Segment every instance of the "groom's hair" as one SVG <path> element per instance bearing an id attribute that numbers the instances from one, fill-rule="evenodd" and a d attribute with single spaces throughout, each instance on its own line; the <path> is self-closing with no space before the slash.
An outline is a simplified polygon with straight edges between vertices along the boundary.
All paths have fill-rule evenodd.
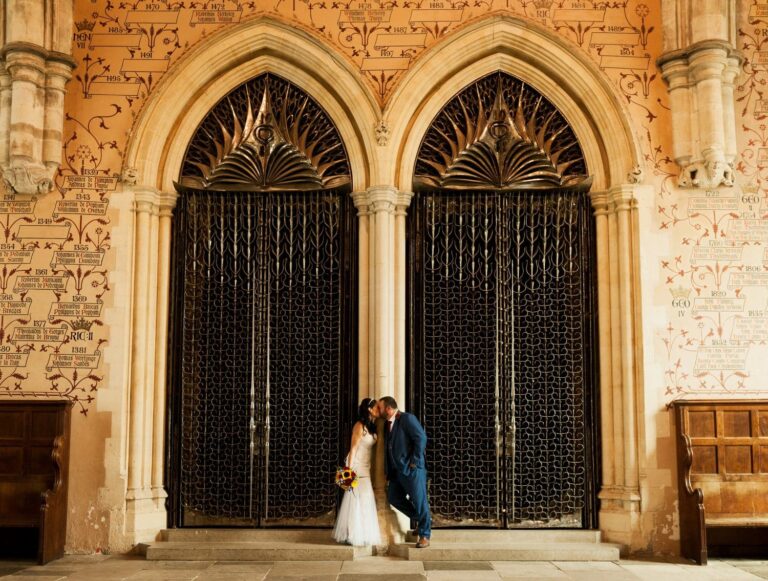
<path id="1" fill-rule="evenodd" d="M 389 396 L 381 397 L 379 401 L 383 402 L 385 406 L 396 410 L 398 409 L 398 406 L 396 401 L 393 397 Z"/>

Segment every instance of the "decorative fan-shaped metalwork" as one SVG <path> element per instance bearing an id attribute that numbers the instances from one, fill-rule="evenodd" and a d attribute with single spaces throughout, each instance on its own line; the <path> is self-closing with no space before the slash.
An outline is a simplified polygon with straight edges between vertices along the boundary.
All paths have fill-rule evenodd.
<path id="1" fill-rule="evenodd" d="M 441 111 L 431 125 L 421 144 L 416 164 L 415 187 L 423 189 L 495 190 L 586 189 L 591 185 L 582 151 L 574 133 L 563 116 L 548 100 L 516 78 L 498 71 L 483 78 L 461 91 Z"/>
<path id="2" fill-rule="evenodd" d="M 328 116 L 312 98 L 290 82 L 271 74 L 264 74 L 241 85 L 224 97 L 208 114 L 198 128 L 188 148 L 179 181 L 182 187 L 219 191 L 309 191 L 345 187 L 351 183 L 350 170 L 345 148 L 336 128 Z"/>

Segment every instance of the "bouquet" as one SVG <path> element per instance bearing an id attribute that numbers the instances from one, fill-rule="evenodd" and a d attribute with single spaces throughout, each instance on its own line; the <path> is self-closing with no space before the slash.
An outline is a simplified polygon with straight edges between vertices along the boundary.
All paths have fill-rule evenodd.
<path id="1" fill-rule="evenodd" d="M 346 491 L 352 490 L 358 486 L 359 482 L 358 477 L 355 471 L 348 467 L 338 468 L 335 477 L 335 484 Z"/>

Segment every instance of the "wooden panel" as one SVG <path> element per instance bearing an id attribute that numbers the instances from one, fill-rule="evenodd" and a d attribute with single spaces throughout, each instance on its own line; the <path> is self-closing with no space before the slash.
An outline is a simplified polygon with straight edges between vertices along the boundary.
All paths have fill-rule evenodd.
<path id="1" fill-rule="evenodd" d="M 58 421 L 56 412 L 44 412 L 38 413 L 30 414 L 30 437 L 36 440 L 45 440 L 49 442 L 49 446 L 53 444 L 53 439 L 57 434 Z"/>
<path id="2" fill-rule="evenodd" d="M 693 460 L 691 467 L 691 474 L 716 474 L 718 471 L 717 456 L 717 450 L 716 446 L 692 446 Z"/>
<path id="3" fill-rule="evenodd" d="M 0 460 L 0 527 L 36 527 L 39 533 L 38 562 L 42 564 L 62 556 L 66 532 L 68 465 L 71 403 L 63 401 L 0 401 Z"/>
<path id="4" fill-rule="evenodd" d="M 749 410 L 742 410 L 734 411 L 722 410 L 723 422 L 723 432 L 722 436 L 727 437 L 749 437 L 751 434 L 751 418 Z"/>
<path id="5" fill-rule="evenodd" d="M 759 447 L 759 472 L 764 473 L 768 473 L 768 445 L 764 445 Z"/>
<path id="6" fill-rule="evenodd" d="M 730 474 L 752 474 L 752 446 L 746 446 L 726 445 L 724 448 L 724 457 L 725 459 L 724 472 Z"/>
<path id="7" fill-rule="evenodd" d="M 768 410 L 762 410 L 757 412 L 758 414 L 758 422 L 759 426 L 758 435 L 761 437 L 768 437 Z"/>
<path id="8" fill-rule="evenodd" d="M 25 414 L 23 412 L 15 411 L 0 411 L 0 440 L 5 439 L 16 439 L 24 437 Z"/>
<path id="9" fill-rule="evenodd" d="M 0 475 L 11 475 L 20 474 L 23 469 L 23 448 L 19 446 L 0 446 Z"/>
<path id="10" fill-rule="evenodd" d="M 684 556 L 705 565 L 708 557 L 707 538 L 709 527 L 733 529 L 733 534 L 718 537 L 717 542 L 731 541 L 752 538 L 753 531 L 761 527 L 768 531 L 768 400 L 710 401 L 674 401 L 678 449 L 678 478 L 681 551 Z"/>
<path id="11" fill-rule="evenodd" d="M 26 473 L 32 475 L 53 475 L 54 468 L 51 457 L 51 450 L 52 446 L 30 446 L 27 450 L 27 460 Z"/>
<path id="12" fill-rule="evenodd" d="M 688 415 L 689 419 L 689 434 L 692 438 L 711 437 L 715 437 L 716 433 L 716 420 L 715 411 L 690 411 Z"/>

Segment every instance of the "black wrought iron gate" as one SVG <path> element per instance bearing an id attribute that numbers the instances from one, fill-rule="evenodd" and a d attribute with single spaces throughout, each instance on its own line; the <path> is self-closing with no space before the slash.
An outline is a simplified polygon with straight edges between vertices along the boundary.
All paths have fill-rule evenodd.
<path id="1" fill-rule="evenodd" d="M 329 482 L 347 436 L 354 373 L 352 335 L 352 280 L 351 215 L 345 194 L 323 192 L 288 194 L 235 193 L 217 194 L 188 190 L 181 198 L 176 220 L 177 310 L 177 419 L 173 438 L 178 438 L 177 465 L 177 524 L 181 526 L 297 524 L 331 524 L 336 504 L 336 492 Z"/>
<path id="2" fill-rule="evenodd" d="M 564 192 L 500 193 L 429 192 L 417 196 L 411 210 L 411 303 L 410 387 L 411 405 L 427 427 L 429 438 L 427 453 L 431 507 L 438 526 L 587 527 L 594 526 L 595 447 L 594 370 L 595 365 L 593 273 L 589 202 L 585 194 Z"/>

